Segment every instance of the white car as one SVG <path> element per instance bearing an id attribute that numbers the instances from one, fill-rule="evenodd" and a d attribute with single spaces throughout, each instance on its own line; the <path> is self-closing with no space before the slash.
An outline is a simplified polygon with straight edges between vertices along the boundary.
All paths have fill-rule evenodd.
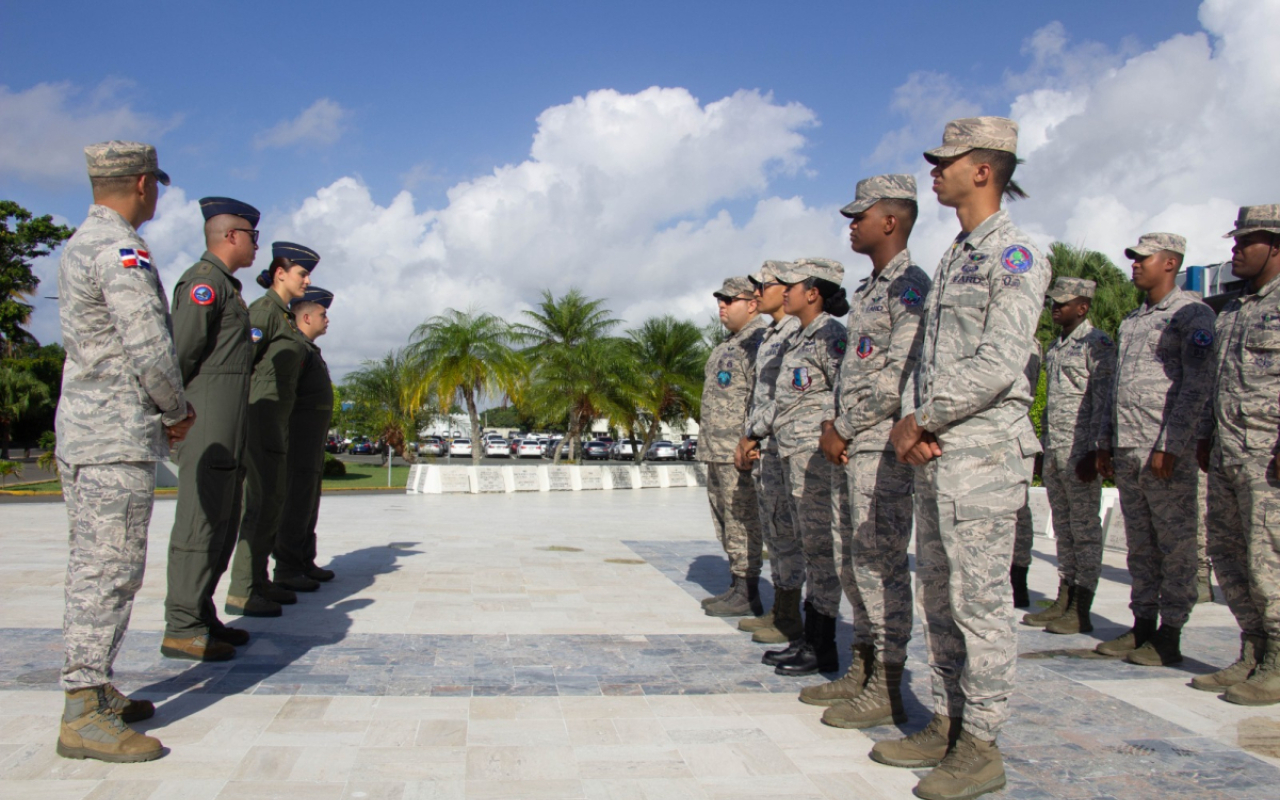
<path id="1" fill-rule="evenodd" d="M 497 457 L 508 458 L 510 455 L 510 444 L 504 439 L 489 439 L 485 441 L 484 450 L 485 457 Z"/>
<path id="2" fill-rule="evenodd" d="M 452 441 L 449 446 L 449 456 L 470 456 L 472 453 L 472 444 L 470 439 L 464 438 L 457 438 Z"/>
<path id="3" fill-rule="evenodd" d="M 678 457 L 678 453 L 676 445 L 669 441 L 656 441 L 650 445 L 645 454 L 645 459 L 650 461 L 667 460 L 675 461 Z"/>
<path id="4" fill-rule="evenodd" d="M 516 458 L 524 458 L 528 457 L 535 458 L 541 457 L 543 453 L 543 447 L 535 440 L 528 439 L 520 441 L 517 448 Z"/>

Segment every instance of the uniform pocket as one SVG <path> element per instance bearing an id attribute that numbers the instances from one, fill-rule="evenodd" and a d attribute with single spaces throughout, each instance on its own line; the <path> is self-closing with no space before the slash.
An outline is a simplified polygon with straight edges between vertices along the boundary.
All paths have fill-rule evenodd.
<path id="1" fill-rule="evenodd" d="M 955 321 L 960 332 L 953 338 L 953 342 L 958 345 L 958 352 L 963 357 L 973 357 L 981 338 L 986 316 L 985 311 L 990 302 L 990 293 L 983 287 L 958 287 L 948 286 L 940 302 L 944 314 L 949 314 Z"/>
<path id="2" fill-rule="evenodd" d="M 988 519 L 1017 513 L 1026 502 L 1026 485 L 1019 483 L 1017 485 L 976 495 L 971 495 L 955 501 L 955 521 L 967 521 Z"/>

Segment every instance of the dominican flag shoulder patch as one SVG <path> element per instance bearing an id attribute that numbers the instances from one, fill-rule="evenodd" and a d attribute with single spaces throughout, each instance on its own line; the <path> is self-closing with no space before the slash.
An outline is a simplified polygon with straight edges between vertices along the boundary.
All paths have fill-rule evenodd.
<path id="1" fill-rule="evenodd" d="M 149 251 L 131 248 L 121 248 L 119 251 L 122 266 L 126 268 L 139 268 L 150 270 L 151 266 Z"/>

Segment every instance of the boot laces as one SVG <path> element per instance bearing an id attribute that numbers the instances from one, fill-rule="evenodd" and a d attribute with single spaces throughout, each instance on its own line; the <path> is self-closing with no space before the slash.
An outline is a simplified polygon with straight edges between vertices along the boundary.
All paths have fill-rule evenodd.
<path id="1" fill-rule="evenodd" d="M 972 741 L 962 736 L 950 749 L 938 767 L 952 774 L 959 774 L 971 771 L 971 768 L 977 765 L 981 759 L 976 746 Z"/>
<path id="2" fill-rule="evenodd" d="M 928 742 L 932 739 L 946 737 L 946 732 L 941 726 L 946 723 L 939 723 L 936 719 L 923 729 L 907 736 L 905 741 L 915 744 L 923 744 Z"/>

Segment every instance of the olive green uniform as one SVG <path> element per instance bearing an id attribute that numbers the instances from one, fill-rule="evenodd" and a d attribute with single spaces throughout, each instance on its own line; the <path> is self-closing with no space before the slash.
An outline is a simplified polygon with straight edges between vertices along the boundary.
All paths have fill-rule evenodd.
<path id="1" fill-rule="evenodd" d="M 329 371 L 318 346 L 307 341 L 308 355 L 298 381 L 296 397 L 289 423 L 288 473 L 284 512 L 275 543 L 275 579 L 280 580 L 304 575 L 315 563 L 314 529 L 324 458 L 324 446 L 333 411 L 333 390 Z"/>
<path id="2" fill-rule="evenodd" d="M 187 438 L 174 449 L 179 470 L 179 493 L 169 548 L 165 635 L 183 639 L 206 634 L 217 619 L 212 596 L 235 547 L 240 516 L 250 376 L 254 348 L 250 336 L 250 313 L 241 294 L 241 284 L 226 265 L 211 253 L 207 252 L 184 273 L 174 289 L 173 312 L 174 339 L 188 399 L 196 409 L 197 416 Z"/>
<path id="3" fill-rule="evenodd" d="M 253 367 L 249 393 L 245 499 L 238 546 L 234 557 L 229 595 L 239 598 L 261 593 L 268 582 L 267 565 L 282 517 L 287 481 L 287 457 L 289 437 L 289 419 L 294 406 L 299 378 L 308 355 L 306 339 L 297 329 L 294 315 L 274 291 L 269 291 L 250 306 L 251 338 L 255 339 Z"/>

